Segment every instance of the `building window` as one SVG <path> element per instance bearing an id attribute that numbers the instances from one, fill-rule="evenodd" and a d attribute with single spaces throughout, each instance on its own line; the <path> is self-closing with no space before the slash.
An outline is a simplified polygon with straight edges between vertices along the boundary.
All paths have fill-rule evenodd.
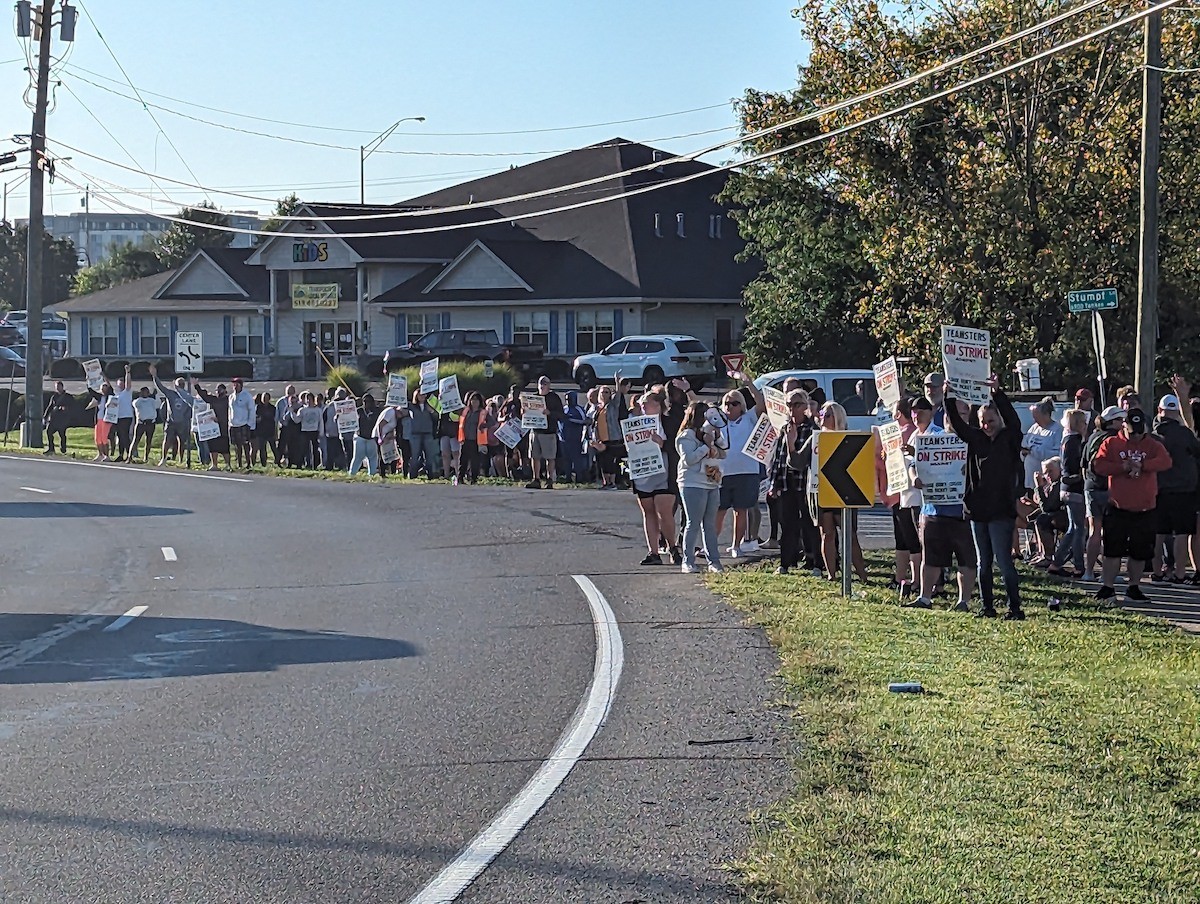
<path id="1" fill-rule="evenodd" d="M 232 321 L 231 333 L 232 343 L 231 347 L 233 355 L 263 355 L 265 343 L 263 332 L 264 322 L 262 317 L 240 316 L 233 316 Z"/>
<path id="2" fill-rule="evenodd" d="M 88 354 L 109 356 L 118 354 L 119 344 L 119 319 L 115 317 L 94 317 L 89 320 Z"/>
<path id="3" fill-rule="evenodd" d="M 169 356 L 171 352 L 171 334 L 169 317 L 141 317 L 139 327 L 139 354 L 151 356 Z"/>
<path id="4" fill-rule="evenodd" d="M 411 344 L 426 334 L 441 328 L 441 314 L 436 312 L 422 312 L 420 313 L 408 313 L 407 318 L 407 342 Z"/>
<path id="5" fill-rule="evenodd" d="M 722 216 L 718 214 L 719 215 L 710 215 L 709 220 L 709 237 L 715 239 L 719 239 L 722 237 L 721 232 L 721 226 Z"/>
<path id="6" fill-rule="evenodd" d="M 576 313 L 575 325 L 575 346 L 578 354 L 589 354 L 601 351 L 614 341 L 614 332 L 613 311 L 580 311 Z"/>
<path id="7" fill-rule="evenodd" d="M 518 344 L 540 344 L 543 353 L 549 349 L 550 321 L 550 312 L 535 311 L 537 312 L 526 311 L 513 313 L 513 343 Z"/>

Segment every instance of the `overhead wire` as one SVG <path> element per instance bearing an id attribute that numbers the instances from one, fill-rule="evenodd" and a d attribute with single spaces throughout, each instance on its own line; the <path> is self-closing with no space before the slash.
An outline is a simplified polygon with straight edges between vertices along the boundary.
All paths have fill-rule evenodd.
<path id="1" fill-rule="evenodd" d="M 344 239 L 385 237 L 442 232 L 522 221 L 593 206 L 622 198 L 636 196 L 775 158 L 885 120 L 1010 73 L 1079 46 L 1132 23 L 1171 8 L 1183 0 L 1165 0 L 1159 3 L 1128 15 L 1084 34 L 982 74 L 892 108 L 781 147 L 759 153 L 744 159 L 607 196 L 563 206 L 459 224 L 449 224 L 411 229 L 353 233 L 333 233 L 336 237 Z M 295 237 L 295 233 L 238 229 L 234 227 L 209 226 L 205 228 L 234 233 L 247 233 L 271 237 Z M 114 201 L 117 205 L 138 213 L 150 213 L 122 202 Z M 192 221 L 176 217 L 164 217 L 167 221 L 187 223 Z M 768 135 L 783 126 L 759 131 Z M 433 212 L 444 213 L 456 208 L 439 208 Z M 486 202 L 489 207 L 498 202 Z M 372 218 L 382 218 L 378 212 Z"/>
<path id="2" fill-rule="evenodd" d="M 562 194 L 578 188 L 583 188 L 686 162 L 693 162 L 704 156 L 738 145 L 742 145 L 801 124 L 863 103 L 910 86 L 949 69 L 953 69 L 981 56 L 1023 39 L 1107 3 L 1109 0 L 1089 0 L 1082 4 L 1036 24 L 898 80 L 827 106 L 819 107 L 780 123 L 684 154 L 666 158 L 628 169 L 564 185 L 487 201 L 491 205 L 514 203 Z M 467 210 L 477 206 L 471 203 L 424 209 L 399 209 L 385 214 L 382 218 L 398 218 L 428 216 Z M 292 217 L 297 221 L 317 221 L 326 222 L 380 219 L 378 212 L 332 217 Z M 125 169 L 129 168 L 80 149 L 58 142 L 62 146 L 89 158 Z M 165 180 L 183 184 L 181 180 Z"/>
<path id="3" fill-rule="evenodd" d="M 87 8 L 83 0 L 77 0 L 77 4 L 86 17 L 112 59 L 122 74 L 126 82 L 138 97 L 147 113 L 158 129 L 159 133 L 168 143 L 191 177 L 199 183 L 198 177 L 173 141 L 163 128 L 160 122 L 141 97 L 137 87 L 133 83 L 123 65 L 122 65 Z M 206 192 L 206 196 L 211 203 L 212 199 Z"/>

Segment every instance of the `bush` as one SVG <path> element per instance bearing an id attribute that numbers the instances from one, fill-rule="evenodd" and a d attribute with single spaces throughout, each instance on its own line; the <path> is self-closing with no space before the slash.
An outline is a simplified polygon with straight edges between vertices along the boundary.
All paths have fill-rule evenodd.
<path id="1" fill-rule="evenodd" d="M 366 375 L 349 365 L 337 365 L 329 370 L 326 374 L 326 385 L 331 390 L 344 386 L 358 399 L 368 390 L 368 380 Z"/>
<path id="2" fill-rule="evenodd" d="M 103 371 L 106 378 L 111 381 L 123 378 L 126 366 L 132 363 L 125 360 L 112 360 L 107 362 L 103 362 Z"/>
<path id="3" fill-rule="evenodd" d="M 225 378 L 240 377 L 247 379 L 253 379 L 253 362 L 245 359 L 213 359 L 205 362 L 203 376 L 207 378 Z"/>
<path id="4" fill-rule="evenodd" d="M 361 364 L 363 373 L 368 377 L 377 381 L 383 378 L 384 372 L 384 359 L 381 357 L 371 357 Z"/>
<path id="5" fill-rule="evenodd" d="M 490 379 L 484 377 L 484 364 L 461 361 L 443 363 L 439 369 L 439 378 L 457 375 L 460 394 L 464 399 L 469 391 L 478 391 L 486 398 L 496 395 L 508 395 L 511 384 L 524 385 L 524 379 L 511 365 L 495 364 L 493 368 L 493 375 Z M 407 380 L 409 396 L 420 386 L 419 367 L 410 367 L 395 372 L 405 376 Z"/>
<path id="6" fill-rule="evenodd" d="M 3 388 L 0 392 L 0 430 L 18 430 L 25 416 L 25 395 Z M 93 427 L 95 422 L 95 412 L 87 407 L 92 400 L 86 389 L 83 393 L 71 396 L 73 400 L 68 415 L 68 427 Z M 45 391 L 40 411 L 45 412 L 49 404 L 53 392 Z"/>
<path id="7" fill-rule="evenodd" d="M 50 365 L 49 375 L 52 379 L 71 380 L 79 380 L 84 378 L 85 373 L 82 363 L 76 358 L 62 358 L 53 360 Z"/>

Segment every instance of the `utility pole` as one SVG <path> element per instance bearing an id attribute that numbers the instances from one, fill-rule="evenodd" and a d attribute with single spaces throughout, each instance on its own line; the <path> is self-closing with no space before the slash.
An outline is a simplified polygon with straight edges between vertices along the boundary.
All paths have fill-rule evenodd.
<path id="1" fill-rule="evenodd" d="M 1154 14 L 1144 19 L 1143 110 L 1141 170 L 1141 208 L 1136 356 L 1135 361 L 1135 388 L 1144 405 L 1155 405 L 1156 338 L 1158 321 L 1158 242 L 1159 236 L 1158 213 L 1158 190 L 1160 147 L 1162 62 L 1161 52 L 1162 14 Z"/>

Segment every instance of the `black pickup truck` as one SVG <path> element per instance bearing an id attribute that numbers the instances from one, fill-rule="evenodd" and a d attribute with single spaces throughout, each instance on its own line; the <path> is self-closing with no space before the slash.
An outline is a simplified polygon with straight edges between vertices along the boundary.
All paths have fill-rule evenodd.
<path id="1" fill-rule="evenodd" d="M 495 330 L 450 329 L 429 332 L 411 344 L 391 349 L 384 355 L 384 372 L 391 372 L 417 365 L 434 358 L 480 362 L 489 359 L 512 366 L 525 376 L 543 366 L 543 350 L 539 344 L 502 344 Z"/>

